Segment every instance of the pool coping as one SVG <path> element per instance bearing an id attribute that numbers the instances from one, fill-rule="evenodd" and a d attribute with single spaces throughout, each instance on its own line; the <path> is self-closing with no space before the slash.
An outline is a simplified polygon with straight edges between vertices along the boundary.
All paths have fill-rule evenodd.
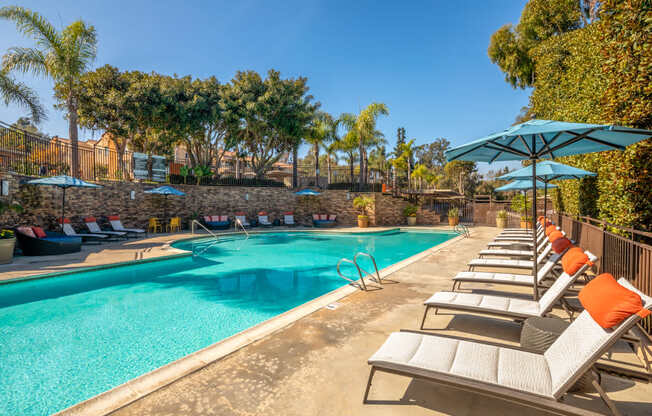
<path id="1" fill-rule="evenodd" d="M 74 415 L 93 416 L 103 416 L 122 408 L 158 390 L 234 353 L 250 344 L 281 330 L 302 318 L 352 294 L 360 292 L 358 288 L 348 284 L 257 324 L 231 336 L 148 372 L 106 391 L 57 412 L 52 416 L 70 416 Z M 462 234 L 384 268 L 378 272 L 382 279 L 401 269 L 449 246 L 465 238 Z M 189 252 L 138 261 L 139 263 L 187 256 L 193 253 Z M 83 271 L 115 267 L 135 262 L 131 261 L 91 267 Z M 82 270 L 49 274 L 38 277 L 29 276 L 25 279 L 50 277 L 74 273 Z"/>

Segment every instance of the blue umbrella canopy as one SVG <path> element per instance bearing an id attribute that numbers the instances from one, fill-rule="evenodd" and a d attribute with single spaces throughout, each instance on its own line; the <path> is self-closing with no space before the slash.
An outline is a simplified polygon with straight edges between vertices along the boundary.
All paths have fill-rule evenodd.
<path id="1" fill-rule="evenodd" d="M 65 190 L 72 187 L 91 188 L 101 188 L 102 186 L 86 182 L 80 179 L 65 175 L 55 176 L 56 177 L 41 178 L 28 181 L 27 184 L 38 185 L 46 185 L 58 187 L 62 189 L 62 206 L 60 223 L 63 231 L 63 226 L 65 214 Z"/>
<path id="2" fill-rule="evenodd" d="M 580 179 L 584 177 L 597 175 L 596 173 L 588 171 L 552 161 L 543 161 L 537 163 L 536 170 L 536 176 L 539 181 L 546 182 L 553 180 L 561 180 Z M 526 179 L 531 181 L 532 175 L 532 165 L 508 173 L 497 178 L 500 180 L 519 180 Z"/>
<path id="3" fill-rule="evenodd" d="M 310 189 L 305 189 L 295 193 L 296 195 L 305 196 L 315 196 L 320 195 L 320 192 L 315 191 Z"/>
<path id="4" fill-rule="evenodd" d="M 517 180 L 497 188 L 494 190 L 499 192 L 506 191 L 528 190 L 532 189 L 532 182 L 529 180 Z M 545 185 L 542 181 L 537 181 L 536 185 L 538 189 L 543 189 Z M 551 184 L 547 186 L 551 188 L 556 188 L 556 185 Z"/>
<path id="5" fill-rule="evenodd" d="M 508 129 L 451 149 L 445 153 L 447 160 L 462 160 L 487 162 L 550 158 L 611 150 L 623 150 L 627 146 L 652 137 L 652 131 L 607 125 L 565 122 L 534 119 L 513 126 Z"/>
<path id="6" fill-rule="evenodd" d="M 62 188 L 78 187 L 95 188 L 100 188 L 102 186 L 86 182 L 80 179 L 65 175 L 61 175 L 53 177 L 42 178 L 31 180 L 27 182 L 28 184 L 39 185 L 47 185 L 56 186 Z"/>
<path id="7" fill-rule="evenodd" d="M 607 125 L 578 123 L 534 119 L 512 126 L 505 130 L 454 148 L 444 153 L 448 161 L 457 160 L 478 161 L 491 163 L 496 161 L 533 160 L 531 182 L 533 188 L 537 173 L 537 160 L 545 158 L 552 159 L 562 156 L 581 154 L 611 150 L 624 150 L 626 146 L 652 137 L 652 131 Z M 533 260 L 537 259 L 536 233 L 533 233 Z M 538 300 L 538 285 L 535 277 L 534 282 L 534 298 Z M 533 261 L 532 274 L 536 277 L 538 269 L 537 261 Z M 532 217 L 536 218 L 536 204 L 532 204 Z"/>
<path id="8" fill-rule="evenodd" d="M 174 188 L 169 186 L 161 186 L 156 188 L 145 191 L 143 192 L 146 193 L 153 194 L 166 195 L 170 195 L 181 196 L 185 195 L 185 193 Z"/>

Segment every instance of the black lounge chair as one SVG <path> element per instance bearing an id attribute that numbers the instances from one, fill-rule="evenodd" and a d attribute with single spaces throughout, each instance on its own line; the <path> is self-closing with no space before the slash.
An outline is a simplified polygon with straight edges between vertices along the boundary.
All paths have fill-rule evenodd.
<path id="1" fill-rule="evenodd" d="M 35 237 L 33 230 L 30 236 L 26 229 L 32 230 L 28 227 L 19 227 L 14 231 L 23 255 L 30 256 L 52 255 L 73 253 L 81 251 L 82 239 L 79 237 L 70 237 L 60 233 L 47 231 L 45 237 L 41 238 Z"/>

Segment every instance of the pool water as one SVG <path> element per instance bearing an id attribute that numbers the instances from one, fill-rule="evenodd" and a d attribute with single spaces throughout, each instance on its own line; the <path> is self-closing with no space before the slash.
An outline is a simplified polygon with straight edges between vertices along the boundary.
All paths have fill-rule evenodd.
<path id="1" fill-rule="evenodd" d="M 347 284 L 336 275 L 335 265 L 341 257 L 352 258 L 357 251 L 365 251 L 375 255 L 379 270 L 452 238 L 455 234 L 436 232 L 407 232 L 395 231 L 368 234 L 312 233 L 308 232 L 253 234 L 246 241 L 243 236 L 227 237 L 212 246 L 213 241 L 178 242 L 174 247 L 203 253 L 199 255 L 76 273 L 57 277 L 0 285 L 0 415 L 42 415 L 56 412 L 214 343 Z M 360 258 L 361 265 L 368 270 L 374 270 L 367 259 Z M 343 272 L 355 277 L 353 267 L 344 267 Z"/>

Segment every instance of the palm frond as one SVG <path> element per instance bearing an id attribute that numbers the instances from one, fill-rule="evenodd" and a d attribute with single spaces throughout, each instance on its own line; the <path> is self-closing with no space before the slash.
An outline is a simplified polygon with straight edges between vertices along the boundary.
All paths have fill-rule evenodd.
<path id="1" fill-rule="evenodd" d="M 43 52 L 37 49 L 33 48 L 14 47 L 9 49 L 7 53 L 3 56 L 2 61 L 3 70 L 6 71 L 16 70 L 25 73 L 29 72 L 43 76 L 49 75 L 47 59 Z"/>
<path id="2" fill-rule="evenodd" d="M 35 92 L 24 84 L 16 81 L 9 76 L 6 72 L 0 72 L 0 96 L 7 106 L 12 102 L 31 111 L 31 118 L 34 123 L 37 124 L 46 119 L 45 109 L 41 105 Z"/>
<path id="3" fill-rule="evenodd" d="M 59 48 L 61 39 L 57 31 L 44 17 L 37 13 L 25 8 L 16 6 L 8 6 L 0 9 L 0 18 L 6 19 L 12 21 L 16 24 L 18 31 L 29 37 L 33 38 L 42 49 L 55 49 Z"/>

